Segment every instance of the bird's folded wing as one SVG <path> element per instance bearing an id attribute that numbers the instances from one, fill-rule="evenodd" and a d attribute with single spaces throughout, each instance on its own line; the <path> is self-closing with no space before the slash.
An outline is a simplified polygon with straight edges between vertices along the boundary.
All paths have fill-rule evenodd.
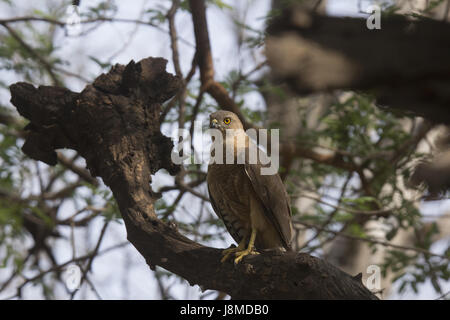
<path id="1" fill-rule="evenodd" d="M 290 246 L 292 235 L 291 214 L 288 196 L 284 186 L 280 177 L 278 174 L 272 175 L 261 175 L 262 164 L 245 164 L 245 170 L 248 177 L 256 194 L 264 207 L 264 211 L 267 217 L 273 224 L 279 233 L 286 249 L 290 249 Z"/>

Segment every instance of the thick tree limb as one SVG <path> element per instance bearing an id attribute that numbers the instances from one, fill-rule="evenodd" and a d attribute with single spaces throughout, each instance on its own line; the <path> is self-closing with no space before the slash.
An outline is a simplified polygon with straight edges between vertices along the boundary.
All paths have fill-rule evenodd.
<path id="1" fill-rule="evenodd" d="M 411 21 L 401 17 L 381 17 L 381 30 L 368 30 L 365 19 L 320 16 L 301 9 L 290 8 L 272 21 L 268 29 L 269 35 L 266 42 L 266 51 L 269 64 L 277 77 L 288 82 L 294 90 L 301 94 L 317 91 L 340 89 L 365 90 L 375 94 L 378 104 L 387 106 L 391 109 L 401 109 L 437 122 L 450 124 L 450 59 L 450 47 L 447 42 L 450 35 L 450 24 L 429 20 Z"/>
<path id="2" fill-rule="evenodd" d="M 178 232 L 175 226 L 164 223 L 155 216 L 154 205 L 157 197 L 150 188 L 151 175 L 163 167 L 174 175 L 178 168 L 170 160 L 172 145 L 171 140 L 161 134 L 159 120 L 161 103 L 175 94 L 181 85 L 180 79 L 165 72 L 166 60 L 159 58 L 148 58 L 136 63 L 132 61 L 125 67 L 117 64 L 106 74 L 101 75 L 81 92 L 77 93 L 62 88 L 42 86 L 38 88 L 26 83 L 17 83 L 11 86 L 12 101 L 21 115 L 30 120 L 28 136 L 22 150 L 32 158 L 54 165 L 57 158 L 55 150 L 61 148 L 71 148 L 77 150 L 86 160 L 88 168 L 93 176 L 100 176 L 111 189 L 117 202 L 126 226 L 129 240 L 143 256 L 151 268 L 158 265 L 186 279 L 191 285 L 198 284 L 204 289 L 213 289 L 228 293 L 234 298 L 289 299 L 377 299 L 360 281 L 322 260 L 302 253 L 292 253 L 268 252 L 247 258 L 236 267 L 232 262 L 220 264 L 221 250 L 203 246 L 190 240 Z"/>

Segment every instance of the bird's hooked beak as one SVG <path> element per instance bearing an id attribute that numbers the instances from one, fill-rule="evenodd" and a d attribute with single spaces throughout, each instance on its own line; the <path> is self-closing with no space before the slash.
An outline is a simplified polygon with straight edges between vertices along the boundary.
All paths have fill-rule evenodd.
<path id="1" fill-rule="evenodd" d="M 210 123 L 210 128 L 220 129 L 218 124 L 218 120 L 216 119 L 212 119 Z"/>

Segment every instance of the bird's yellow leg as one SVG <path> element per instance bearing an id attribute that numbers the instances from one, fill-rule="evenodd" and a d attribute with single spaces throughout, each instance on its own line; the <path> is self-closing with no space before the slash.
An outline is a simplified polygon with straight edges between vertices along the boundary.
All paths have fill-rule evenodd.
<path id="1" fill-rule="evenodd" d="M 245 247 L 247 237 L 243 237 L 243 238 L 238 245 L 238 247 L 229 248 L 222 251 L 223 258 L 221 259 L 221 263 L 225 262 L 227 259 L 235 253 L 244 249 Z"/>
<path id="2" fill-rule="evenodd" d="M 257 254 L 259 253 L 254 250 L 254 244 L 256 237 L 256 229 L 252 228 L 252 230 L 249 243 L 247 249 L 243 250 L 244 251 L 239 251 L 235 253 L 236 257 L 234 261 L 235 264 L 239 263 L 243 258 L 244 257 L 250 254 Z"/>

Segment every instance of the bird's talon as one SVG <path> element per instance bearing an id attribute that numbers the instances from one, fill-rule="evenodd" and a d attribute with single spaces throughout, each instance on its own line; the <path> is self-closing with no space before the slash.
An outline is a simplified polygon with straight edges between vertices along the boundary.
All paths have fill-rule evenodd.
<path id="1" fill-rule="evenodd" d="M 228 253 L 233 253 L 237 251 L 238 249 L 237 247 L 233 246 L 232 247 L 222 250 L 222 255 L 224 256 L 230 254 Z"/>
<path id="2" fill-rule="evenodd" d="M 260 253 L 252 249 L 246 249 L 248 250 L 240 251 L 239 251 L 235 253 L 236 257 L 234 261 L 235 264 L 238 264 L 245 256 L 250 255 L 256 255 Z"/>
<path id="3" fill-rule="evenodd" d="M 231 248 L 223 250 L 222 254 L 223 256 L 221 260 L 221 263 L 223 263 L 228 260 L 228 258 L 234 254 L 238 249 L 236 248 Z"/>

